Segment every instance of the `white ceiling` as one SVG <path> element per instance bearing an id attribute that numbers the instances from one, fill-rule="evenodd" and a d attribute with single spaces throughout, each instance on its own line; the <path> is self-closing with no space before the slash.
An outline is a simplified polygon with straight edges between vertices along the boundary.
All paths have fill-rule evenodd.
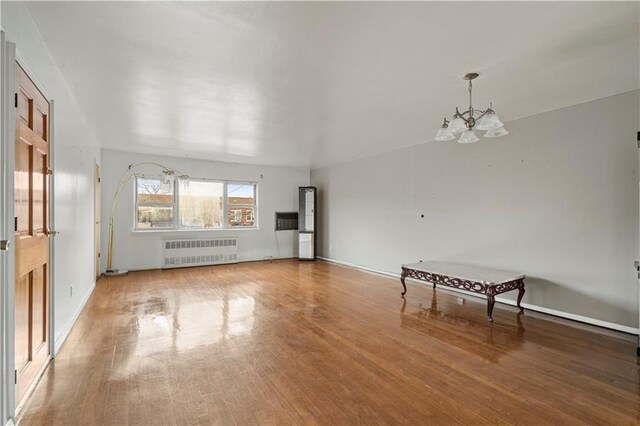
<path id="1" fill-rule="evenodd" d="M 460 79 L 465 72 L 476 71 L 482 75 L 475 83 L 474 98 L 477 108 L 491 101 L 503 120 L 510 120 L 639 88 L 639 3 L 616 3 L 507 3 L 497 2 L 477 3 L 300 3 L 40 2 L 27 4 L 43 36 L 103 146 L 116 149 L 248 163 L 319 167 L 430 141 L 445 115 L 451 114 L 455 105 L 467 105 L 466 83 Z"/>

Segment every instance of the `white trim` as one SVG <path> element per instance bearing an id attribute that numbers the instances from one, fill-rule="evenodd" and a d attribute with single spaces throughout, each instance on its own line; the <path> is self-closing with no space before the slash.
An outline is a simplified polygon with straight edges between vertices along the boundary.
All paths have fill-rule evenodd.
<path id="1" fill-rule="evenodd" d="M 97 279 L 101 274 L 101 241 L 98 241 L 102 236 L 101 232 L 102 228 L 102 223 L 101 212 L 96 210 L 96 203 L 97 199 L 96 186 L 99 186 L 102 191 L 101 182 L 101 178 L 102 170 L 100 164 L 98 164 L 97 158 L 94 156 L 94 166 L 93 173 L 94 177 L 93 194 L 93 209 L 94 217 L 93 215 L 94 229 L 93 235 L 94 247 L 94 279 Z M 96 235 L 95 221 L 96 215 L 98 218 L 98 231 Z M 102 207 L 101 198 L 98 203 L 100 208 Z M 96 176 L 96 168 L 99 174 L 100 175 Z M 96 247 L 98 252 L 96 254 Z M 97 256 L 97 262 L 95 261 Z"/>
<path id="2" fill-rule="evenodd" d="M 209 228 L 195 229 L 197 228 L 190 229 L 184 228 L 180 229 L 158 228 L 151 229 L 147 230 L 143 229 L 132 229 L 130 233 L 139 235 L 144 234 L 168 234 L 167 237 L 173 234 L 188 233 L 192 233 L 201 234 L 211 232 L 215 233 L 220 232 L 250 231 L 257 231 L 261 228 L 253 227 L 236 227 L 234 228 Z M 195 234 L 193 238 L 198 238 Z"/>
<path id="3" fill-rule="evenodd" d="M 80 315 L 94 291 L 96 283 L 94 282 L 81 301 L 72 318 L 61 332 L 55 342 L 55 350 L 54 357 L 58 353 L 67 338 Z"/>
<path id="4" fill-rule="evenodd" d="M 7 421 L 6 426 L 15 426 L 15 423 L 14 423 L 12 418 L 11 418 Z"/>
<path id="5" fill-rule="evenodd" d="M 15 236 L 13 230 L 14 202 L 5 202 L 1 200 L 14 200 L 15 142 L 15 117 L 14 96 L 15 92 L 16 48 L 15 44 L 7 41 L 2 31 L 2 89 L 0 127 L 1 136 L 0 147 L 3 156 L 0 171 L 2 175 L 2 186 L 0 190 L 0 206 L 3 220 L 0 224 L 0 234 L 5 239 L 9 240 L 11 247 L 9 251 L 4 253 L 0 262 L 0 271 L 2 278 L 2 293 L 1 298 L 3 317 L 0 321 L 3 325 L 2 334 L 3 368 L 0 395 L 3 395 L 2 405 L 3 417 L 11 419 L 15 414 L 15 386 L 14 382 L 15 324 L 14 317 L 15 303 Z"/>
<path id="6" fill-rule="evenodd" d="M 48 195 L 49 207 L 49 228 L 55 231 L 56 227 L 55 222 L 55 160 L 54 143 L 55 139 L 54 132 L 55 117 L 54 108 L 54 100 L 49 98 L 49 127 L 48 131 L 49 141 L 49 168 L 54 171 L 54 175 L 51 175 L 49 179 L 49 191 Z M 55 237 L 49 239 L 49 326 L 49 350 L 51 358 L 55 357 L 55 349 L 54 345 L 55 331 L 55 296 L 56 292 L 55 277 L 55 252 Z"/>
<path id="7" fill-rule="evenodd" d="M 400 279 L 400 274 L 389 272 L 371 268 L 361 265 L 357 265 L 349 262 L 341 261 L 335 259 L 327 258 L 320 256 L 315 256 L 319 259 L 349 267 L 350 267 L 377 274 Z"/>
<path id="8" fill-rule="evenodd" d="M 11 109 L 9 99 L 10 95 L 5 86 L 9 77 L 9 70 L 7 66 L 7 60 L 9 47 L 5 40 L 5 32 L 0 29 L 0 153 L 0 239 L 7 239 L 12 244 L 10 237 L 10 216 L 7 209 L 10 203 L 2 201 L 10 199 L 5 182 L 14 171 L 9 172 L 9 155 L 6 148 L 10 133 L 5 128 L 5 123 L 9 123 L 8 113 Z M 8 424 L 13 423 L 12 419 L 13 407 L 9 408 L 9 393 L 14 387 L 9 368 L 9 347 L 13 352 L 13 348 L 8 341 L 10 320 L 8 313 L 9 306 L 8 302 L 9 284 L 8 272 L 9 266 L 13 264 L 9 259 L 9 252 L 4 251 L 0 253 L 0 422 Z M 14 247 L 9 246 L 10 250 Z"/>
<path id="9" fill-rule="evenodd" d="M 223 185 L 223 189 L 222 212 L 222 229 L 226 228 L 228 224 L 228 183 L 224 181 Z M 178 205 L 178 209 L 177 216 L 181 215 L 179 210 L 180 208 Z M 179 225 L 176 229 L 180 229 Z M 178 219 L 178 224 L 179 222 L 179 217 Z"/>
<path id="10" fill-rule="evenodd" d="M 557 310 L 526 303 L 522 303 L 522 306 L 530 310 L 559 317 L 593 325 L 618 331 L 634 335 L 640 335 L 640 329 L 580 315 Z M 399 279 L 401 274 L 384 271 L 333 259 L 317 256 L 318 259 L 365 271 Z M 461 293 L 478 298 L 483 298 L 483 296 L 473 293 L 453 288 L 440 286 L 444 290 L 457 293 Z M 512 300 L 500 297 L 496 297 L 496 301 L 516 307 L 516 302 Z M 414 283 L 426 285 L 426 282 L 409 278 L 408 280 Z"/>

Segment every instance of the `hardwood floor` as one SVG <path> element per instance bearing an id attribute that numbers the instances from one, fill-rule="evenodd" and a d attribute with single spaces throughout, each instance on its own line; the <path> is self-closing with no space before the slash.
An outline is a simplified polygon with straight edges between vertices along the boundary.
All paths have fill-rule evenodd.
<path id="1" fill-rule="evenodd" d="M 519 317 L 516 308 L 500 304 L 495 307 L 493 325 L 485 320 L 486 301 L 410 283 L 406 300 L 400 299 L 400 281 L 318 261 L 314 263 L 287 260 L 174 270 L 136 272 L 124 277 L 101 279 L 63 348 L 44 374 L 23 414 L 21 425 L 138 424 L 213 424 L 244 425 L 257 423 L 380 424 L 484 424 L 495 423 L 544 424 L 639 424 L 640 384 L 634 337 L 527 311 Z"/>

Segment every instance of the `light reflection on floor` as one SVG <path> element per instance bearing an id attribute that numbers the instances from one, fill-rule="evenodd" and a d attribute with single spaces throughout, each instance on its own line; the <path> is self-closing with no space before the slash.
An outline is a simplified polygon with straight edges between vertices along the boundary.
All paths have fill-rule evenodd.
<path id="1" fill-rule="evenodd" d="M 174 309 L 170 309 L 150 313 L 140 312 L 137 320 L 139 337 L 135 352 L 136 356 L 148 356 L 169 350 L 178 351 L 184 351 L 200 346 L 215 344 L 225 339 L 230 339 L 237 336 L 250 335 L 254 326 L 255 299 L 251 296 L 241 296 L 239 297 L 224 297 L 223 301 L 209 302 L 204 307 L 202 303 L 194 302 L 185 303 Z"/>

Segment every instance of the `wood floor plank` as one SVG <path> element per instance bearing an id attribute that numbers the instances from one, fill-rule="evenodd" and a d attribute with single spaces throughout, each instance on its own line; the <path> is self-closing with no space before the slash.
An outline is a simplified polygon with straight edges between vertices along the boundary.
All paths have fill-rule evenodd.
<path id="1" fill-rule="evenodd" d="M 494 312 L 495 323 L 487 323 L 482 300 L 411 283 L 406 299 L 399 298 L 399 281 L 324 262 L 285 260 L 199 268 L 134 272 L 124 277 L 102 278 L 57 357 L 52 361 L 24 410 L 20 425 L 173 424 L 267 425 L 300 424 L 637 424 L 640 420 L 640 378 L 633 336 L 527 311 L 521 316 L 514 307 L 498 304 Z"/>

